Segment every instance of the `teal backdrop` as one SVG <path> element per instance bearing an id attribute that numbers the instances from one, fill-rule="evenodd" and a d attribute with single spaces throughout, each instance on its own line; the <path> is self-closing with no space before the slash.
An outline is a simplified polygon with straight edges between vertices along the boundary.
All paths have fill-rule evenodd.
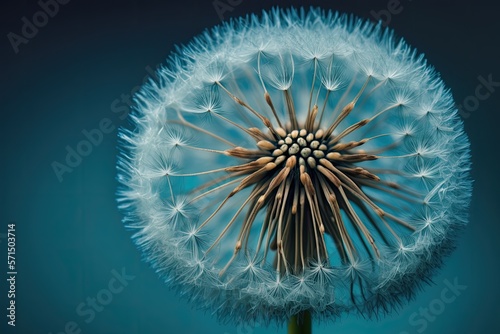
<path id="1" fill-rule="evenodd" d="M 198 311 L 166 286 L 142 259 L 122 221 L 115 202 L 116 182 L 117 128 L 127 124 L 130 96 L 178 44 L 186 43 L 194 36 L 226 19 L 260 11 L 276 5 L 312 5 L 354 14 L 372 20 L 378 17 L 426 57 L 441 75 L 459 104 L 463 104 L 465 129 L 471 139 L 474 186 L 469 225 L 462 235 L 455 251 L 429 285 L 398 312 L 375 321 L 351 316 L 332 323 L 314 324 L 315 333 L 432 334 L 500 333 L 500 260 L 499 149 L 500 87 L 493 87 L 490 96 L 482 100 L 473 100 L 482 78 L 500 82 L 499 10 L 487 1 L 340 1 L 273 1 L 259 2 L 247 0 L 193 1 L 100 1 L 66 0 L 45 8 L 50 1 L 12 1 L 1 3 L 0 121 L 0 293 L 1 299 L 0 333 L 104 333 L 108 334 L 157 333 L 249 334 L 285 333 L 285 328 L 220 324 L 207 312 Z M 15 327 L 8 326 L 7 225 L 13 222 L 16 228 L 16 301 Z M 26 22 L 39 24 L 31 31 Z M 83 152 L 79 159 L 72 150 Z"/>

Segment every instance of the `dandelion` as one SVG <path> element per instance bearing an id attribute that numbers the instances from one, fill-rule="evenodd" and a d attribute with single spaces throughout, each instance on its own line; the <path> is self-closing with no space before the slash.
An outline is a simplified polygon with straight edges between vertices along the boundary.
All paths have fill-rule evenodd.
<path id="1" fill-rule="evenodd" d="M 119 207 L 126 213 L 124 221 L 147 259 L 166 281 L 202 308 L 210 310 L 222 321 L 253 323 L 289 322 L 290 331 L 307 332 L 312 319 L 333 319 L 347 312 L 376 317 L 406 302 L 430 276 L 453 247 L 456 232 L 467 223 L 467 209 L 471 193 L 469 145 L 450 94 L 434 69 L 402 40 L 397 40 L 391 31 L 351 17 L 317 9 L 306 10 L 273 10 L 258 17 L 253 15 L 226 23 L 202 34 L 169 58 L 167 65 L 158 70 L 159 81 L 149 81 L 135 97 L 134 129 L 121 129 L 122 152 L 119 159 Z"/>

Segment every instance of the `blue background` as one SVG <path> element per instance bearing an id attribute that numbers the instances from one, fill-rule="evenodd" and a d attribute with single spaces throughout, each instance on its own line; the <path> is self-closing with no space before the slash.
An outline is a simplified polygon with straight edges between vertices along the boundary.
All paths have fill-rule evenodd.
<path id="1" fill-rule="evenodd" d="M 185 0 L 170 4 L 160 1 L 93 1 L 73 0 L 59 8 L 59 12 L 15 53 L 7 37 L 9 31 L 20 35 L 24 15 L 30 20 L 41 9 L 36 1 L 3 1 L 1 11 L 0 111 L 1 188 L 0 211 L 0 333 L 64 333 L 66 326 L 73 321 L 82 333 L 182 333 L 232 334 L 285 333 L 285 328 L 239 327 L 219 324 L 210 314 L 196 310 L 168 288 L 144 262 L 123 226 L 115 203 L 117 142 L 116 128 L 127 123 L 119 116 L 128 110 L 126 99 L 149 72 L 163 61 L 176 44 L 186 43 L 204 29 L 220 23 L 220 18 L 211 1 L 196 2 Z M 474 189 L 469 226 L 463 234 L 456 250 L 433 280 L 435 284 L 428 287 L 398 312 L 375 322 L 350 315 L 330 324 L 315 324 L 315 333 L 500 333 L 500 233 L 498 136 L 500 88 L 495 92 L 463 121 L 472 144 Z M 480 75 L 500 82 L 499 10 L 483 1 L 420 1 L 400 0 L 401 13 L 392 16 L 388 25 L 426 56 L 430 64 L 436 67 L 459 103 L 474 93 Z M 59 180 L 52 167 L 54 161 L 65 163 L 67 145 L 74 149 L 85 137 L 82 131 L 96 129 L 103 118 L 108 118 L 114 127 L 81 163 Z M 5 234 L 9 222 L 15 222 L 17 242 L 16 328 L 7 327 L 6 243 Z M 387 9 L 390 1 L 337 1 L 308 1 L 306 5 L 317 5 L 374 20 L 371 12 Z M 263 4 L 245 0 L 224 14 L 224 18 L 236 17 L 276 5 L 279 1 L 267 1 Z M 77 312 L 78 305 L 96 296 L 113 298 L 92 319 Z M 447 280 L 452 282 L 467 286 L 453 302 L 444 304 L 439 301 Z M 106 290 L 114 277 L 113 270 L 134 276 L 119 293 L 107 294 Z M 417 325 L 409 319 L 417 311 L 416 321 L 421 308 L 444 306 L 433 319 Z M 279 2 L 297 5 L 298 1 Z"/>

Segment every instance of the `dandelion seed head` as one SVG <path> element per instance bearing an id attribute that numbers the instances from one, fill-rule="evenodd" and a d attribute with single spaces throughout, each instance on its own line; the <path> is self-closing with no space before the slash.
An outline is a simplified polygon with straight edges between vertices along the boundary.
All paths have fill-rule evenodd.
<path id="1" fill-rule="evenodd" d="M 201 35 L 169 57 L 166 64 L 157 71 L 158 81 L 145 84 L 134 100 L 133 130 L 120 129 L 121 153 L 118 164 L 119 206 L 125 214 L 124 223 L 135 232 L 134 239 L 147 259 L 168 284 L 202 308 L 210 310 L 223 321 L 240 322 L 280 323 L 305 310 L 320 320 L 351 312 L 374 317 L 389 311 L 414 295 L 452 249 L 456 234 L 466 223 L 471 190 L 469 145 L 449 91 L 423 57 L 383 27 L 340 14 L 316 9 L 277 9 L 228 22 Z"/>

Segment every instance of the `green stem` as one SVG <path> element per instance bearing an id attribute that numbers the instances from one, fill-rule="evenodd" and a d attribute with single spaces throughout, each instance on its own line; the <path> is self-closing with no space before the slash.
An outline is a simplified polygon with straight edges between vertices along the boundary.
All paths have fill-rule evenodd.
<path id="1" fill-rule="evenodd" d="M 304 311 L 296 315 L 292 316 L 288 324 L 288 334 L 312 334 L 312 328 L 311 315 L 309 311 Z"/>

